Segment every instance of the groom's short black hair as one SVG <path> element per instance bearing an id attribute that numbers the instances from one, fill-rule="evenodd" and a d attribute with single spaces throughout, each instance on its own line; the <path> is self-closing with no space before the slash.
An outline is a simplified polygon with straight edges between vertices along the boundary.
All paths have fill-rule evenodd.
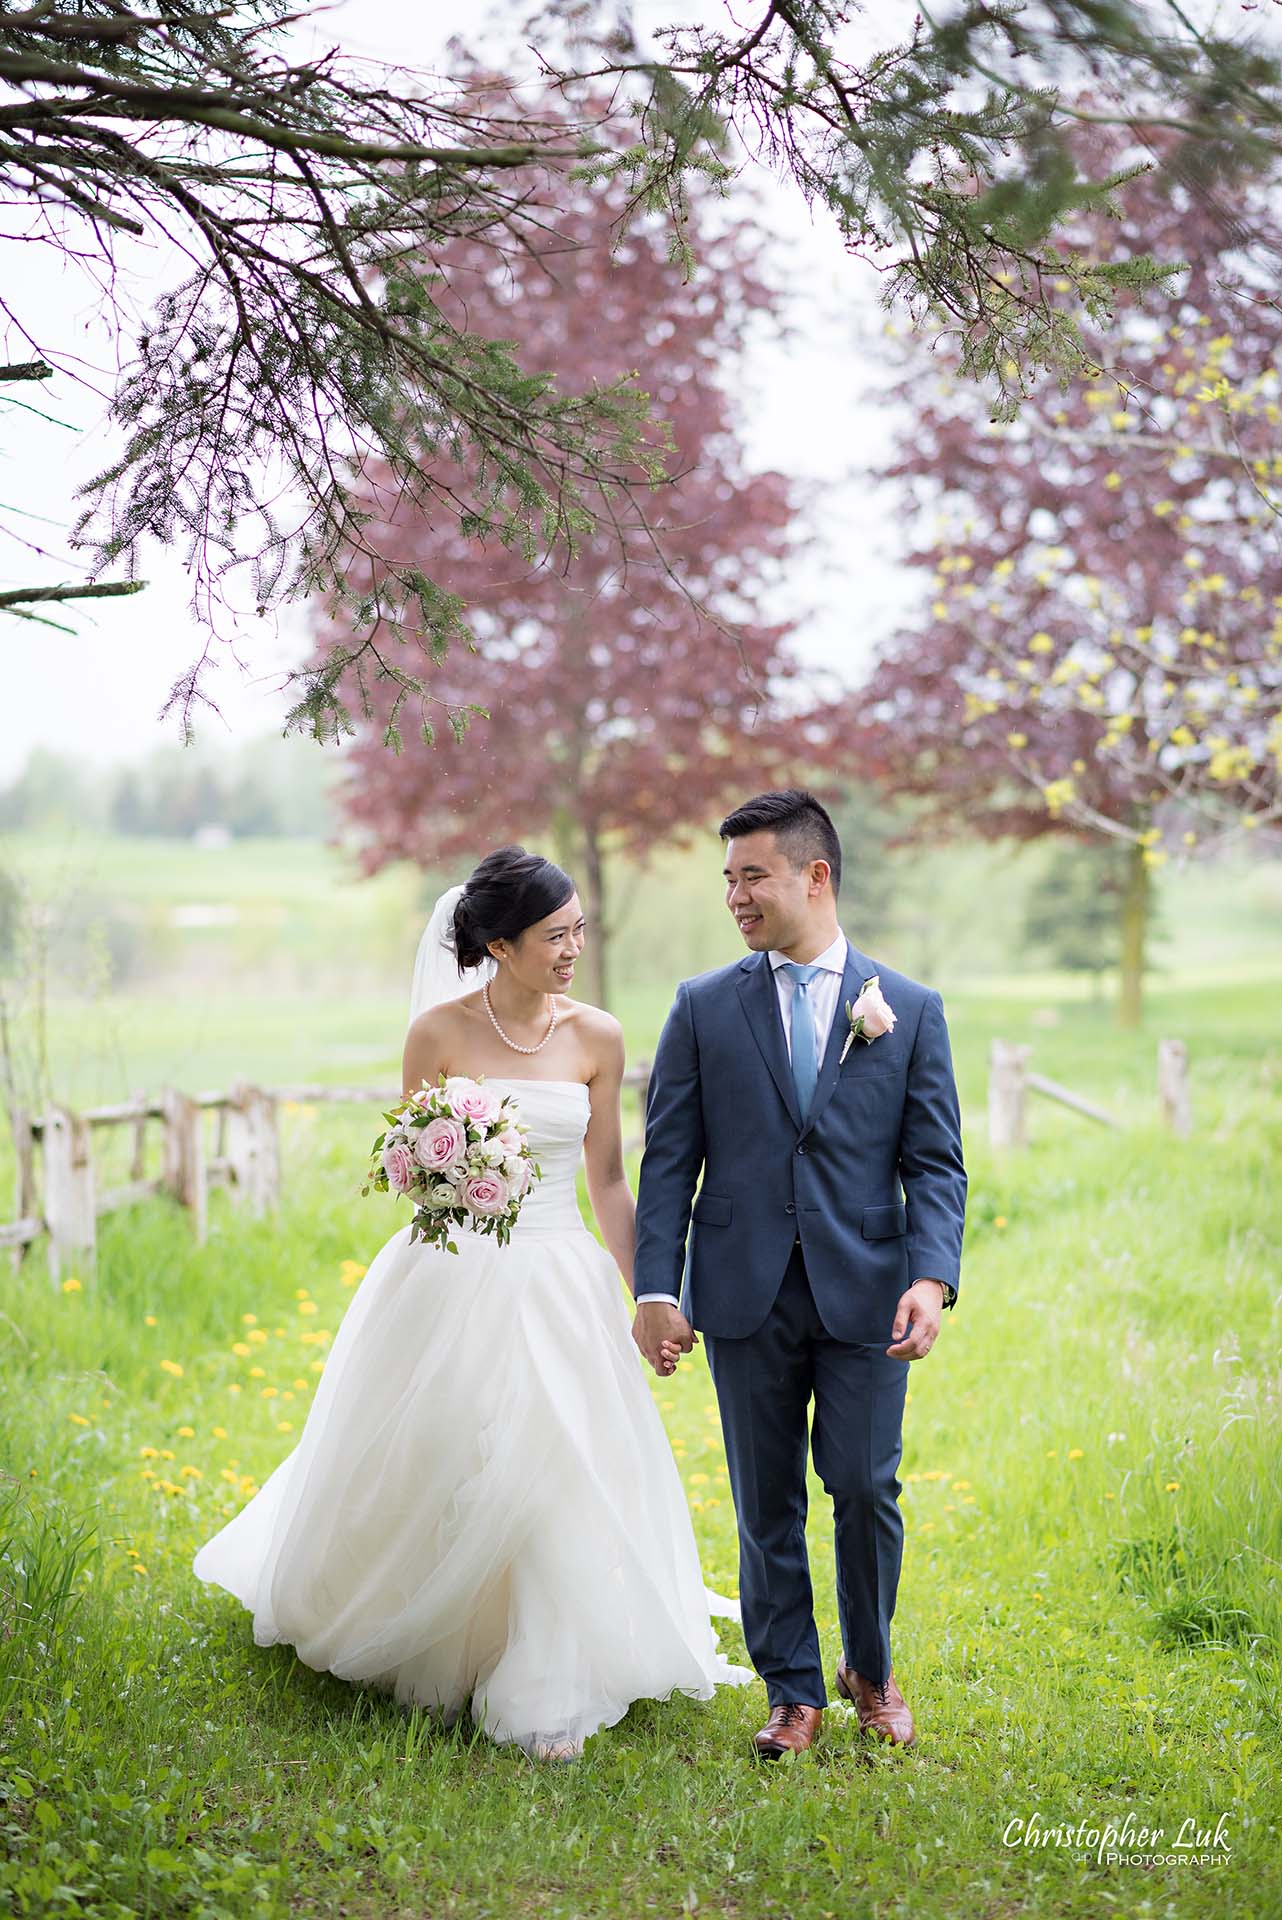
<path id="1" fill-rule="evenodd" d="M 766 792 L 744 803 L 725 817 L 718 830 L 723 841 L 762 830 L 772 831 L 795 871 L 810 860 L 822 858 L 829 864 L 834 896 L 839 892 L 842 869 L 842 855 L 839 837 L 830 815 L 814 795 L 803 789 Z"/>

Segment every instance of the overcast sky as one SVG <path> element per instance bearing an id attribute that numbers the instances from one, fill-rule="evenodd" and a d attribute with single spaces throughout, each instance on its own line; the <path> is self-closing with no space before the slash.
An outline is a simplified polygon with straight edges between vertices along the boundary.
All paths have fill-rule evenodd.
<path id="1" fill-rule="evenodd" d="M 875 270 L 846 256 L 828 215 L 810 216 L 799 195 L 752 170 L 760 212 L 778 236 L 776 259 L 805 294 L 802 339 L 760 350 L 747 372 L 751 402 L 748 441 L 753 462 L 824 483 L 815 546 L 797 572 L 795 605 L 815 609 L 801 640 L 807 658 L 851 670 L 910 598 L 912 584 L 893 560 L 897 542 L 888 499 L 859 478 L 861 469 L 887 456 L 899 425 L 877 394 L 883 322 Z M 204 640 L 190 613 L 181 555 L 153 549 L 143 569 L 150 585 L 137 599 L 86 605 L 65 616 L 78 628 L 73 638 L 30 623 L 5 620 L 0 636 L 4 652 L 0 724 L 0 779 L 11 777 L 33 746 L 44 744 L 100 761 L 127 758 L 178 735 L 176 719 L 156 718 L 172 682 L 200 651 Z M 85 563 L 68 557 L 62 536 L 74 513 L 73 491 L 106 463 L 115 444 L 101 401 L 113 383 L 116 347 L 101 325 L 92 284 L 47 246 L 0 240 L 0 277 L 40 344 L 80 358 L 92 384 L 85 388 L 62 376 L 21 396 L 69 425 L 59 426 L 3 402 L 0 499 L 33 517 L 15 523 L 48 553 L 39 556 L 6 540 L 0 548 L 0 581 L 10 584 L 78 577 Z M 218 669 L 205 683 L 225 713 L 196 720 L 202 741 L 239 740 L 277 726 L 285 710 L 279 672 L 300 657 L 305 645 L 301 615 L 290 611 L 273 631 L 256 622 L 247 635 L 247 674 L 221 648 Z M 424 0 L 346 0 L 305 30 L 324 41 L 411 65 L 439 65 L 445 37 L 459 19 L 458 5 Z M 157 292 L 180 277 L 180 261 L 160 246 L 133 255 L 143 271 L 130 296 L 143 314 Z M 902 0 L 877 0 L 878 41 L 912 18 Z M 642 0 L 641 23 L 646 29 L 670 18 L 669 0 Z M 28 349 L 13 335 L 0 343 L 4 358 L 21 358 Z M 704 0 L 707 15 L 722 13 L 721 0 Z M 511 19 L 528 10 L 513 0 Z M 486 52 L 501 58 L 489 36 Z"/>

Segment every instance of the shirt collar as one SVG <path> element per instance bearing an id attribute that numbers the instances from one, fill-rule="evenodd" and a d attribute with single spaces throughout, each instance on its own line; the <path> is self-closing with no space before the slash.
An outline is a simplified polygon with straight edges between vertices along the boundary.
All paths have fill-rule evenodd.
<path id="1" fill-rule="evenodd" d="M 848 942 L 844 932 L 840 932 L 832 944 L 810 964 L 841 975 L 844 971 L 848 949 Z M 789 963 L 789 956 L 778 950 L 769 950 L 767 956 L 771 968 L 776 971 L 782 966 Z"/>

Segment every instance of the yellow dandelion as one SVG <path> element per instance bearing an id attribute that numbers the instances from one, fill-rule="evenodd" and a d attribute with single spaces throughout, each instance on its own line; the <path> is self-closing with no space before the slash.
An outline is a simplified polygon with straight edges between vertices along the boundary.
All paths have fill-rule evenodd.
<path id="1" fill-rule="evenodd" d="M 1068 1450 L 1068 1459 L 1073 1460 L 1081 1458 L 1084 1454 L 1084 1450 L 1079 1447 L 1075 1447 Z"/>
<path id="2" fill-rule="evenodd" d="M 267 1333 L 260 1328 L 255 1328 L 250 1331 L 249 1336 L 249 1340 L 256 1344 L 261 1344 L 266 1342 L 268 1338 Z"/>
<path id="3" fill-rule="evenodd" d="M 77 1413 L 71 1413 L 67 1416 L 70 1422 L 83 1426 L 89 1426 L 91 1423 L 87 1417 Z"/>
<path id="4" fill-rule="evenodd" d="M 128 1558 L 136 1559 L 139 1557 L 138 1550 L 131 1547 L 125 1549 Z"/>
<path id="5" fill-rule="evenodd" d="M 251 1327 L 257 1324 L 257 1316 L 251 1312 L 246 1312 L 241 1315 L 242 1324 Z"/>
<path id="6" fill-rule="evenodd" d="M 326 1364 L 324 1358 L 318 1358 L 310 1363 L 310 1370 L 317 1373 L 322 1372 Z"/>
<path id="7" fill-rule="evenodd" d="M 1115 1500 L 1115 1494 L 1111 1491 L 1106 1491 L 1103 1496 L 1107 1500 Z"/>
<path id="8" fill-rule="evenodd" d="M 298 1302 L 298 1312 L 303 1315 L 315 1314 L 318 1310 L 317 1304 L 313 1301 L 309 1299 Z"/>
<path id="9" fill-rule="evenodd" d="M 253 1350 L 250 1345 L 242 1341 L 235 1341 L 232 1346 L 233 1353 L 240 1357 L 246 1357 L 250 1355 Z"/>
<path id="10" fill-rule="evenodd" d="M 229 1392 L 236 1395 L 240 1394 L 242 1390 L 240 1383 L 236 1382 L 231 1382 L 228 1387 Z"/>
<path id="11" fill-rule="evenodd" d="M 697 1471 L 688 1476 L 688 1484 L 693 1486 L 706 1484 L 709 1482 L 710 1476 L 705 1472 Z"/>
<path id="12" fill-rule="evenodd" d="M 179 1427 L 177 1430 L 178 1437 L 190 1438 L 195 1436 L 195 1430 L 190 1426 L 185 1425 Z"/>
<path id="13" fill-rule="evenodd" d="M 279 1390 L 273 1386 L 265 1386 L 260 1391 L 261 1397 L 268 1398 L 277 1397 Z"/>
<path id="14" fill-rule="evenodd" d="M 212 1436 L 221 1439 L 227 1437 L 227 1430 L 220 1426 L 214 1426 L 211 1430 Z"/>
<path id="15" fill-rule="evenodd" d="M 193 1465 L 183 1465 L 180 1469 L 180 1477 L 190 1479 L 199 1479 L 203 1478 L 203 1474 L 201 1470 Z"/>
<path id="16" fill-rule="evenodd" d="M 145 1325 L 155 1327 L 158 1323 L 156 1315 L 148 1315 L 144 1317 Z"/>
<path id="17" fill-rule="evenodd" d="M 1003 1215 L 997 1215 L 994 1219 L 993 1223 L 996 1228 L 1003 1229 L 1008 1225 L 1007 1217 Z"/>
<path id="18" fill-rule="evenodd" d="M 969 1490 L 972 1483 L 967 1479 L 959 1478 L 953 1481 L 954 1490 Z"/>
<path id="19" fill-rule="evenodd" d="M 304 1390 L 308 1389 L 309 1383 L 305 1377 L 299 1376 L 294 1379 L 292 1384 L 295 1389 Z"/>
<path id="20" fill-rule="evenodd" d="M 62 1282 L 62 1291 L 67 1294 L 84 1290 L 81 1280 L 73 1275 Z"/>
<path id="21" fill-rule="evenodd" d="M 1047 1450 L 1046 1455 L 1047 1458 L 1054 1458 L 1057 1454 L 1057 1449 L 1053 1448 Z"/>
<path id="22" fill-rule="evenodd" d="M 976 1496 L 970 1494 L 963 1497 L 962 1505 L 970 1504 L 974 1504 L 976 1500 Z"/>
<path id="23" fill-rule="evenodd" d="M 176 1456 L 172 1449 L 159 1449 L 159 1455 L 162 1459 L 173 1460 Z"/>
<path id="24" fill-rule="evenodd" d="M 164 1358 L 159 1364 L 162 1369 L 176 1377 L 181 1377 L 185 1370 L 180 1363 Z"/>
<path id="25" fill-rule="evenodd" d="M 1170 1481 L 1165 1484 L 1165 1491 L 1175 1491 L 1180 1489 L 1181 1482 L 1176 1481 Z"/>
<path id="26" fill-rule="evenodd" d="M 289 1432 L 293 1430 L 294 1422 L 287 1420 L 283 1420 L 276 1423 L 276 1431 Z"/>
<path id="27" fill-rule="evenodd" d="M 307 1289 L 299 1288 L 295 1290 L 295 1298 L 298 1300 L 304 1300 L 308 1298 L 309 1294 Z"/>
<path id="28" fill-rule="evenodd" d="M 265 1377 L 266 1369 L 259 1365 L 255 1365 L 249 1369 L 250 1376 L 254 1378 L 260 1378 Z"/>
<path id="29" fill-rule="evenodd" d="M 344 1259 L 340 1264 L 340 1275 L 344 1285 L 353 1285 L 367 1272 L 365 1265 L 350 1259 Z"/>
<path id="30" fill-rule="evenodd" d="M 235 1471 L 229 1468 L 222 1468 L 219 1477 L 223 1480 L 232 1484 L 236 1483 L 238 1476 Z"/>
<path id="31" fill-rule="evenodd" d="M 147 1458 L 152 1458 L 159 1457 L 158 1450 L 153 1446 L 145 1445 L 140 1448 L 140 1457 Z"/>
<path id="32" fill-rule="evenodd" d="M 140 1561 L 134 1561 L 131 1566 L 131 1571 L 137 1574 L 147 1576 L 147 1568 Z"/>

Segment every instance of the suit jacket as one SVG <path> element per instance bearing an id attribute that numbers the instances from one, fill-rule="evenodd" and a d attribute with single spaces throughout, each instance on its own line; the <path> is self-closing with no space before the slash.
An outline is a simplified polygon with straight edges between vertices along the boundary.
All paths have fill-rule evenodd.
<path id="1" fill-rule="evenodd" d="M 795 1241 L 800 1239 L 816 1307 L 833 1338 L 889 1345 L 897 1299 L 914 1279 L 932 1277 L 958 1286 L 966 1188 L 957 1093 L 940 994 L 870 960 L 852 947 L 809 1115 L 801 1121 L 771 966 L 762 952 L 681 984 L 663 1029 L 650 1079 L 638 1196 L 634 1291 L 678 1294 L 694 1327 L 716 1337 L 743 1338 L 761 1327 L 775 1299 Z M 857 1038 L 839 1065 L 849 1026 L 844 1010 L 874 973 L 896 1017 L 895 1030 L 869 1043 Z"/>

